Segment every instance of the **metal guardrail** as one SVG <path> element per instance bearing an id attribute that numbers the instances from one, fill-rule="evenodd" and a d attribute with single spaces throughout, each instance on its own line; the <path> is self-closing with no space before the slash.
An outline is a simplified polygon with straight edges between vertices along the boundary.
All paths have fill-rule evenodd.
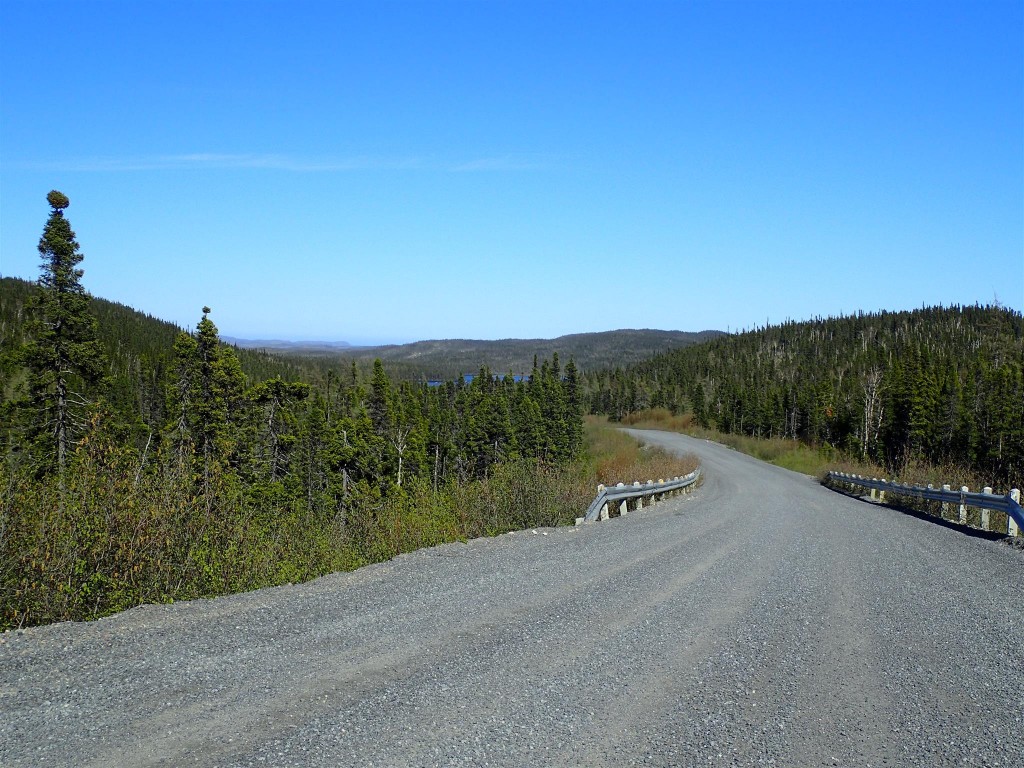
<path id="1" fill-rule="evenodd" d="M 629 486 L 623 483 L 610 487 L 598 485 L 598 494 L 583 517 L 577 519 L 577 524 L 609 518 L 609 503 L 618 502 L 620 515 L 628 513 L 628 502 L 632 499 L 639 499 L 636 509 L 642 508 L 644 498 L 650 497 L 655 500 L 663 496 L 691 488 L 700 477 L 700 468 L 684 476 L 674 478 L 668 481 L 661 480 L 657 482 L 651 481 L 642 484 L 638 481 Z"/>
<path id="2" fill-rule="evenodd" d="M 1020 503 L 1020 490 L 1014 489 L 1004 496 L 993 494 L 991 488 L 986 488 L 982 493 L 972 492 L 965 486 L 958 490 L 951 489 L 949 485 L 945 485 L 939 490 L 930 485 L 925 487 L 904 485 L 874 478 L 869 479 L 856 475 L 829 471 L 826 476 L 827 481 L 870 489 L 872 497 L 883 501 L 886 493 L 935 501 L 942 503 L 944 511 L 954 505 L 958 506 L 959 522 L 967 525 L 967 508 L 971 507 L 983 510 L 994 510 L 1006 514 L 1008 520 L 1007 533 L 1015 537 L 1024 526 L 1024 510 Z M 982 528 L 989 530 L 987 511 L 982 513 Z"/>

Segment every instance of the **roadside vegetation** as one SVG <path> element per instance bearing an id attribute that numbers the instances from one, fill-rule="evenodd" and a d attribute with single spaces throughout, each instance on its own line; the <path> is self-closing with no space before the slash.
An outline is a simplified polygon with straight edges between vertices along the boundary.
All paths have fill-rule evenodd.
<path id="1" fill-rule="evenodd" d="M 141 604 L 207 597 L 306 580 L 334 571 L 349 570 L 424 547 L 540 526 L 571 525 L 593 500 L 597 485 L 682 475 L 697 467 L 694 457 L 680 459 L 645 447 L 620 432 L 592 421 L 586 425 L 584 450 L 572 461 L 558 465 L 518 458 L 493 465 L 487 477 L 461 482 L 451 479 L 435 488 L 428 477 L 417 477 L 400 490 L 333 509 L 305 505 L 282 489 L 258 495 L 220 468 L 204 479 L 203 491 L 171 470 L 140 474 L 139 454 L 121 442 L 118 435 L 96 427 L 75 444 L 64 489 L 50 480 L 7 470 L 0 499 L 0 629 L 59 621 L 93 619 Z"/>
<path id="2" fill-rule="evenodd" d="M 692 455 L 680 457 L 669 453 L 657 447 L 645 446 L 619 430 L 605 418 L 589 416 L 585 419 L 588 442 L 588 457 L 590 465 L 587 473 L 596 484 L 614 485 L 619 482 L 629 484 L 635 481 L 645 482 L 651 480 L 667 479 L 685 475 L 698 468 L 698 460 Z"/>

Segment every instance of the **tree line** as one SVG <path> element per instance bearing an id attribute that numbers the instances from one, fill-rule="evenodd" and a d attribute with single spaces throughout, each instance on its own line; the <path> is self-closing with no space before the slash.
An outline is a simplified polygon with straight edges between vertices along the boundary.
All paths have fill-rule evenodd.
<path id="1" fill-rule="evenodd" d="M 967 467 L 994 485 L 1020 487 L 1024 479 L 1024 319 L 1018 312 L 999 306 L 952 306 L 791 322 L 724 337 L 697 346 L 663 354 L 632 367 L 592 373 L 586 377 L 590 410 L 617 418 L 649 408 L 666 408 L 677 414 L 689 411 L 701 426 L 758 437 L 784 437 L 835 448 L 857 458 L 871 459 L 898 475 L 911 460 Z"/>

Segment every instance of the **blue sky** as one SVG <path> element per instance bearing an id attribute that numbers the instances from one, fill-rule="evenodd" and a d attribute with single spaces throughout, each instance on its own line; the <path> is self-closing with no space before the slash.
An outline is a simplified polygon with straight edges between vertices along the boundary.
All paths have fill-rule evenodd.
<path id="1" fill-rule="evenodd" d="M 972 2 L 307 2 L 179 1 L 30 2 L 6 0 L 0 6 L 0 274 L 35 279 L 48 190 L 58 188 L 72 199 L 67 214 L 82 246 L 87 290 L 185 326 L 194 326 L 205 304 L 223 334 L 237 337 L 395 342 L 432 338 L 546 337 L 629 326 L 688 330 L 740 328 L 819 315 L 993 301 L 1024 311 L 1024 3 Z"/>

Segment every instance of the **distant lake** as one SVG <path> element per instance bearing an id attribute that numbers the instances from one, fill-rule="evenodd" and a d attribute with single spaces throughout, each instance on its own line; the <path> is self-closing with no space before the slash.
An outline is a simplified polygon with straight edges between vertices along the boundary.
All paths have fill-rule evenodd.
<path id="1" fill-rule="evenodd" d="M 446 380 L 427 380 L 427 387 L 439 387 L 446 383 Z M 512 378 L 515 383 L 519 383 L 528 380 L 529 376 L 522 374 L 513 374 Z M 471 383 L 478 374 L 464 374 L 462 378 L 465 384 Z M 493 380 L 503 380 L 507 374 L 492 374 Z"/>

